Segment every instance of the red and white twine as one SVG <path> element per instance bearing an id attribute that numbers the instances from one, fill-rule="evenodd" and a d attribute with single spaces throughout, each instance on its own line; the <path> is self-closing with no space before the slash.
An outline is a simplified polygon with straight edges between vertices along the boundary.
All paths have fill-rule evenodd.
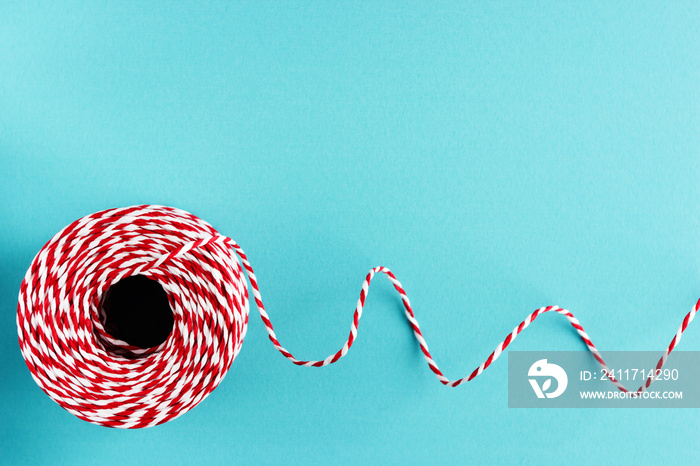
<path id="1" fill-rule="evenodd" d="M 578 333 L 601 366 L 606 368 L 604 360 L 576 318 L 567 310 L 553 305 L 537 309 L 518 325 L 469 376 L 451 381 L 443 375 L 431 355 L 404 289 L 391 271 L 384 267 L 374 267 L 366 276 L 354 314 L 348 339 L 339 351 L 320 361 L 300 361 L 280 344 L 264 307 L 254 272 L 243 250 L 231 238 L 221 235 L 206 222 L 182 210 L 163 206 L 145 205 L 101 211 L 79 219 L 59 232 L 37 253 L 20 287 L 17 322 L 21 352 L 37 384 L 62 407 L 84 420 L 109 427 L 130 428 L 149 427 L 172 420 L 197 405 L 221 382 L 241 348 L 248 324 L 249 298 L 243 270 L 247 273 L 255 301 L 270 339 L 281 354 L 297 365 L 319 367 L 334 363 L 347 354 L 354 341 L 371 281 L 379 273 L 386 275 L 403 300 L 406 316 L 429 366 L 441 383 L 452 388 L 475 378 L 493 363 L 516 337 L 541 314 L 555 312 L 565 317 Z M 100 305 L 103 294 L 119 280 L 132 275 L 144 275 L 159 282 L 167 294 L 174 316 L 173 330 L 165 342 L 155 348 L 143 349 L 132 346 L 109 335 L 100 321 Z M 661 369 L 700 307 L 699 300 L 686 317 L 655 368 Z M 650 377 L 636 392 L 644 392 L 654 380 Z M 622 391 L 628 390 L 613 378 L 613 383 Z"/>

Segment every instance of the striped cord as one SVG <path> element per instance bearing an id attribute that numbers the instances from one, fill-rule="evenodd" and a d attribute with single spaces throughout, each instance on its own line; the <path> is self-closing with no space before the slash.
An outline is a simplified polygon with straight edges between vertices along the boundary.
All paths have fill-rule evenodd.
<path id="1" fill-rule="evenodd" d="M 20 286 L 17 313 L 17 325 L 20 349 L 34 381 L 60 406 L 83 420 L 108 427 L 129 428 L 149 427 L 175 419 L 205 399 L 222 381 L 240 350 L 247 330 L 249 311 L 249 297 L 244 268 L 251 286 L 253 297 L 270 339 L 277 350 L 297 366 L 325 367 L 345 356 L 355 340 L 371 281 L 379 273 L 386 275 L 401 297 L 407 318 L 430 369 L 442 384 L 453 387 L 474 379 L 490 366 L 525 328 L 541 314 L 555 312 L 564 316 L 574 328 L 600 365 L 608 370 L 602 356 L 572 313 L 555 305 L 537 309 L 515 328 L 477 368 L 466 377 L 451 381 L 441 371 L 431 355 L 408 298 L 400 282 L 387 267 L 374 267 L 366 276 L 354 314 L 348 338 L 340 350 L 324 359 L 316 361 L 299 360 L 280 344 L 262 301 L 258 281 L 245 253 L 231 238 L 221 235 L 208 223 L 185 211 L 165 206 L 141 205 L 98 212 L 78 219 L 57 233 L 35 256 Z M 142 275 L 159 283 L 167 295 L 174 321 L 172 331 L 164 342 L 152 348 L 140 348 L 111 335 L 106 328 L 102 300 L 109 288 L 125 277 Z M 700 307 L 699 300 L 686 317 L 655 368 L 661 369 Z M 654 381 L 650 376 L 636 392 L 642 393 Z M 622 391 L 628 391 L 618 380 L 609 378 Z"/>

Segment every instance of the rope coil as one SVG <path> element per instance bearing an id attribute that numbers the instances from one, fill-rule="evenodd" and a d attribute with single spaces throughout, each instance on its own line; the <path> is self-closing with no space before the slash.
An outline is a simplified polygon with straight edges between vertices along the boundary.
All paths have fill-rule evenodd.
<path id="1" fill-rule="evenodd" d="M 443 385 L 454 387 L 473 379 L 491 365 L 517 336 L 541 314 L 555 312 L 566 317 L 602 367 L 608 369 L 602 357 L 572 312 L 554 305 L 535 310 L 502 341 L 485 361 L 466 377 L 451 381 L 443 375 L 431 355 L 403 287 L 388 267 L 375 267 L 366 275 L 354 314 L 348 339 L 340 350 L 323 360 L 313 361 L 298 360 L 280 344 L 264 306 L 255 274 L 243 250 L 232 239 L 220 234 L 208 223 L 180 209 L 153 205 L 143 205 L 101 211 L 75 221 L 56 234 L 36 255 L 20 287 L 17 320 L 20 349 L 34 380 L 58 404 L 81 419 L 107 427 L 130 428 L 150 427 L 172 420 L 196 406 L 221 382 L 241 348 L 248 324 L 249 296 L 243 268 L 250 282 L 254 299 L 270 339 L 277 350 L 295 365 L 321 367 L 334 363 L 347 354 L 354 341 L 371 281 L 379 273 L 386 275 L 401 297 L 409 323 L 431 370 Z M 122 278 L 143 275 L 159 282 L 167 294 L 174 320 L 173 330 L 163 343 L 151 348 L 136 347 L 109 334 L 104 328 L 100 305 L 104 293 Z M 686 316 L 655 368 L 661 369 L 700 307 L 700 300 Z M 636 391 L 641 394 L 654 381 L 651 377 Z M 618 380 L 610 379 L 622 391 L 628 391 Z"/>

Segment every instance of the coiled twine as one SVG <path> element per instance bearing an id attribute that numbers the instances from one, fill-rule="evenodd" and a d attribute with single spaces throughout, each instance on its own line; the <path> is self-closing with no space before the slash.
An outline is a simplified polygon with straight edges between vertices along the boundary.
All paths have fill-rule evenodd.
<path id="1" fill-rule="evenodd" d="M 68 411 L 87 421 L 107 426 L 128 428 L 152 426 L 173 419 L 197 405 L 220 383 L 240 350 L 247 328 L 249 308 L 247 288 L 242 269 L 225 237 L 204 221 L 182 210 L 159 206 L 138 206 L 101 211 L 77 220 L 56 234 L 35 257 L 21 285 L 17 322 L 21 351 L 34 379 L 49 396 Z M 100 301 L 106 290 L 121 278 L 142 275 L 157 281 L 167 293 L 174 320 L 173 330 L 162 345 L 144 350 L 111 337 L 105 330 L 100 318 Z"/>

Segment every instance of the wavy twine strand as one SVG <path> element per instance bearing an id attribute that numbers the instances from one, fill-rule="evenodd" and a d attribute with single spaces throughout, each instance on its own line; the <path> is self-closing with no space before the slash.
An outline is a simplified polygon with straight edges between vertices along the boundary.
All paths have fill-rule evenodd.
<path id="1" fill-rule="evenodd" d="M 491 365 L 525 328 L 529 326 L 539 315 L 549 312 L 555 312 L 565 317 L 576 331 L 600 365 L 608 374 L 610 381 L 623 392 L 630 392 L 611 373 L 600 353 L 578 321 L 570 311 L 554 306 L 548 306 L 537 309 L 529 315 L 508 335 L 482 363 L 467 376 L 456 380 L 446 378 L 431 355 L 406 293 L 396 276 L 387 267 L 375 267 L 371 269 L 364 280 L 354 314 L 348 339 L 339 351 L 323 360 L 313 361 L 298 360 L 279 343 L 272 324 L 263 304 L 256 277 L 244 251 L 229 237 L 228 242 L 239 257 L 248 275 L 253 291 L 255 302 L 270 339 L 277 350 L 286 358 L 296 365 L 311 367 L 322 367 L 335 363 L 346 354 L 356 339 L 359 323 L 371 281 L 377 273 L 385 274 L 401 297 L 407 318 L 426 361 L 430 369 L 442 384 L 451 387 L 456 387 L 475 378 Z M 663 367 L 669 355 L 681 340 L 681 336 L 700 308 L 700 299 L 683 320 L 671 342 L 656 365 L 656 371 Z M 635 392 L 639 394 L 647 390 L 654 380 L 654 373 Z"/>

